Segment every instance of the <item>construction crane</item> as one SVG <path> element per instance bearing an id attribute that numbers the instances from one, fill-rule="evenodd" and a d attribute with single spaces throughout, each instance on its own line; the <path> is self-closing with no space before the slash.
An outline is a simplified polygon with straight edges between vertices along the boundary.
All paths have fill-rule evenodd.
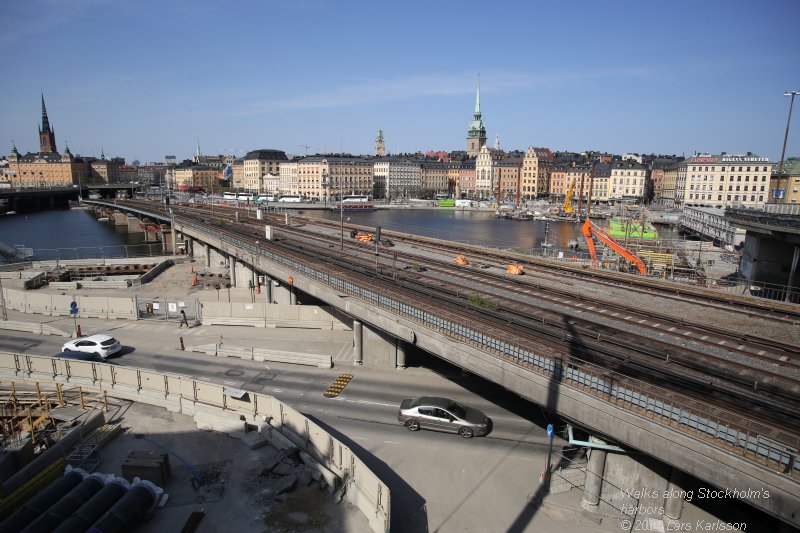
<path id="1" fill-rule="evenodd" d="M 633 254 L 607 233 L 593 223 L 588 218 L 582 227 L 582 232 L 588 247 L 593 266 L 597 268 L 598 264 L 597 255 L 593 238 L 596 237 L 603 242 L 618 254 L 635 265 L 638 269 L 640 274 L 644 275 L 647 273 L 645 264 L 640 258 Z"/>
<path id="2" fill-rule="evenodd" d="M 573 180 L 571 184 L 565 197 L 564 203 L 561 210 L 561 215 L 571 215 L 575 213 L 575 209 L 573 208 L 571 204 L 575 186 L 575 180 Z"/>
<path id="3" fill-rule="evenodd" d="M 311 147 L 308 145 L 300 144 L 297 146 L 303 147 L 305 150 L 305 155 L 307 158 L 308 154 L 308 149 Z"/>

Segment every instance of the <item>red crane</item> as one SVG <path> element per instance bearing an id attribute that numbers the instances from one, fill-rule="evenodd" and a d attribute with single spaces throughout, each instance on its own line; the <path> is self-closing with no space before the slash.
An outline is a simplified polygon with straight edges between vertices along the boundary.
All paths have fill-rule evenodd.
<path id="1" fill-rule="evenodd" d="M 598 227 L 587 218 L 586 222 L 582 226 L 582 231 L 588 247 L 593 266 L 597 268 L 598 262 L 593 237 L 597 237 L 618 254 L 635 265 L 638 269 L 640 274 L 646 275 L 646 266 L 643 261 L 624 247 L 615 239 L 603 230 Z"/>

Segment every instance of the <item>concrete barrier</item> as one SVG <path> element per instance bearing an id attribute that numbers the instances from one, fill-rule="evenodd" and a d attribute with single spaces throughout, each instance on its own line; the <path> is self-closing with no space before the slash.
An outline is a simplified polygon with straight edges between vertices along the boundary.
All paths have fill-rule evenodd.
<path id="1" fill-rule="evenodd" d="M 220 357 L 232 357 L 257 361 L 265 361 L 314 366 L 321 368 L 330 368 L 333 366 L 331 356 L 325 355 L 282 351 L 251 347 L 241 347 L 228 345 L 210 344 L 187 347 L 185 351 L 203 353 Z"/>
<path id="2" fill-rule="evenodd" d="M 258 327 L 291 327 L 332 330 L 351 330 L 351 326 L 341 320 L 335 309 L 327 306 L 314 306 L 279 304 L 268 304 L 261 302 L 248 303 L 210 302 L 202 302 L 202 321 L 204 325 L 240 325 Z"/>
<path id="3" fill-rule="evenodd" d="M 10 289 L 3 289 L 6 307 L 25 313 L 41 314 L 52 316 L 69 316 L 71 303 L 76 300 L 79 310 L 79 317 L 90 318 L 137 320 L 137 316 L 133 297 L 106 297 L 40 293 Z"/>
<path id="4" fill-rule="evenodd" d="M 345 445 L 298 411 L 274 397 L 249 391 L 243 396 L 232 397 L 224 386 L 183 376 L 129 367 L 121 367 L 100 363 L 0 352 L 0 379 L 42 384 L 46 382 L 68 384 L 111 396 L 165 407 L 193 417 L 198 426 L 231 433 L 235 436 L 244 432 L 244 423 L 254 426 L 269 440 L 285 447 L 289 441 L 319 464 L 318 470 L 331 488 L 336 489 L 367 518 L 371 529 L 376 532 L 389 532 L 391 500 L 389 488 Z"/>
<path id="5" fill-rule="evenodd" d="M 48 325 L 35 322 L 18 321 L 10 320 L 3 321 L 0 321 L 0 329 L 28 332 L 43 335 L 54 335 L 66 337 L 72 337 L 71 333 L 68 333 Z"/>

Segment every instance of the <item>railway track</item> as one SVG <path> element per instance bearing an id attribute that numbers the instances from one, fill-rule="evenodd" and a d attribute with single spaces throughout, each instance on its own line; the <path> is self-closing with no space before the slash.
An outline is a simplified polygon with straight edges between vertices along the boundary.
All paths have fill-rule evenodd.
<path id="1" fill-rule="evenodd" d="M 312 257 L 327 268 L 343 263 L 353 269 L 356 256 L 362 273 L 372 277 L 364 283 L 380 283 L 380 290 L 396 295 L 398 281 L 406 299 L 411 291 L 422 292 L 427 305 L 461 320 L 466 316 L 471 324 L 478 324 L 500 335 L 513 337 L 524 343 L 542 343 L 546 337 L 550 349 L 565 361 L 595 362 L 632 378 L 670 381 L 674 387 L 692 390 L 701 397 L 710 391 L 727 407 L 741 407 L 738 401 L 748 401 L 751 411 L 780 413 L 780 418 L 797 418 L 798 380 L 786 374 L 794 374 L 798 366 L 796 346 L 776 344 L 768 339 L 746 336 L 717 327 L 688 324 L 665 315 L 608 302 L 589 301 L 566 291 L 557 291 L 538 283 L 466 268 L 456 268 L 446 261 L 407 252 L 396 252 L 396 259 L 406 263 L 423 261 L 428 271 L 421 273 L 378 265 L 376 278 L 370 249 L 346 240 L 347 258 L 331 248 L 331 236 L 280 225 L 276 232 L 287 237 L 277 242 L 289 250 Z M 464 285 L 492 287 L 492 297 L 500 301 L 499 310 L 492 312 L 464 304 L 470 296 Z M 242 217 L 236 227 L 240 236 L 243 230 L 251 237 L 263 236 L 264 222 L 283 223 L 283 217 L 270 216 L 260 222 Z M 209 212 L 201 207 L 179 211 L 183 215 L 203 223 L 210 216 L 234 222 L 233 210 Z M 652 335 L 670 338 L 672 342 L 658 341 L 632 331 L 648 330 Z M 728 358 L 708 355 L 712 348 L 728 352 Z M 560 308 L 559 313 L 543 307 L 541 301 Z M 433 285 L 437 290 L 437 301 L 427 293 Z M 489 254 L 486 259 L 498 260 L 508 256 Z M 725 396 L 738 398 L 734 405 Z M 404 237 L 391 234 L 399 243 Z M 760 361 L 761 367 L 754 367 L 752 361 Z M 702 348 L 688 347 L 690 342 Z M 411 240 L 418 245 L 418 237 Z"/>

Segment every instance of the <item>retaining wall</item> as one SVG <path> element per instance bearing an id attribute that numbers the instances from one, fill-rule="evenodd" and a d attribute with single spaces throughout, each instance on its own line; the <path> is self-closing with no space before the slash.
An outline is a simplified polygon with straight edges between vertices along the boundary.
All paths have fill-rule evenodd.
<path id="1" fill-rule="evenodd" d="M 330 487 L 339 488 L 346 483 L 345 498 L 362 512 L 375 532 L 388 532 L 390 528 L 390 490 L 349 448 L 292 407 L 271 396 L 249 392 L 239 400 L 227 395 L 224 386 L 178 375 L 101 363 L 0 352 L 0 379 L 30 382 L 55 382 L 89 388 L 110 396 L 159 406 L 194 417 L 198 425 L 211 426 L 234 434 L 244 429 L 240 416 L 244 416 L 247 423 L 257 426 L 259 431 L 272 441 L 275 437 L 270 434 L 277 431 L 311 456 L 332 474 Z"/>
<path id="2" fill-rule="evenodd" d="M 202 302 L 202 321 L 204 325 L 246 325 L 258 327 L 292 327 L 315 328 L 330 330 L 352 330 L 351 326 L 341 321 L 335 309 L 325 306 L 315 306 L 280 304 L 268 304 L 261 302 L 252 303 Z"/>

